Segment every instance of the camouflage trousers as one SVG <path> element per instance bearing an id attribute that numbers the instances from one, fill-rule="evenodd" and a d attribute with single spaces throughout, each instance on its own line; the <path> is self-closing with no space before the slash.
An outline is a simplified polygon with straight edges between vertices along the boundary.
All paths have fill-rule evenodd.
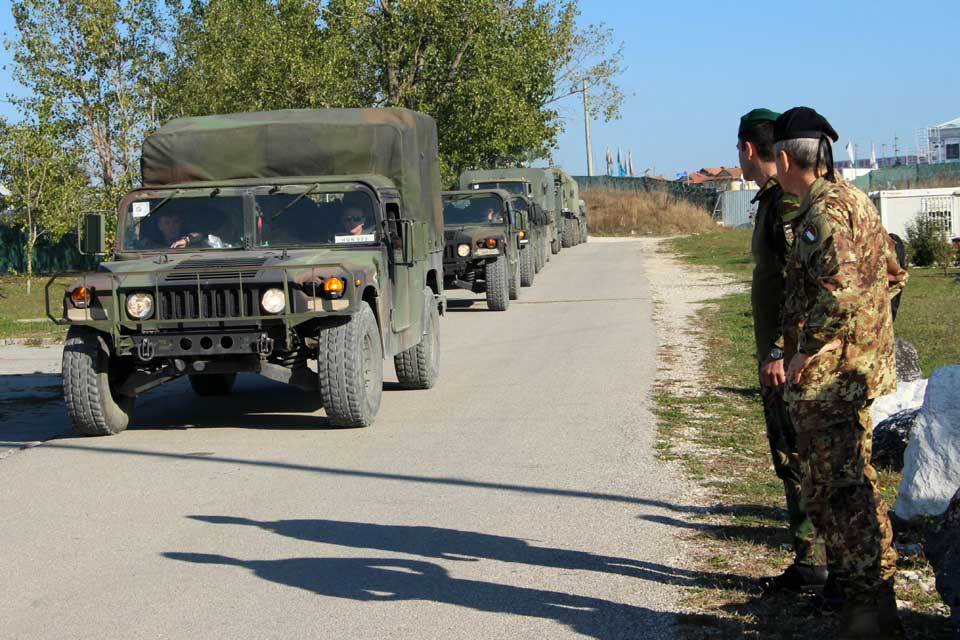
<path id="1" fill-rule="evenodd" d="M 802 477 L 800 461 L 797 451 L 796 434 L 784 400 L 782 387 L 768 387 L 761 384 L 760 388 L 768 439 L 775 473 L 783 482 L 791 536 L 795 555 L 794 560 L 795 564 L 814 565 L 826 565 L 826 555 L 823 540 L 818 536 L 815 528 L 808 514 L 801 487 Z"/>
<path id="2" fill-rule="evenodd" d="M 878 491 L 876 472 L 870 463 L 872 444 L 871 403 L 796 401 L 788 406 L 796 429 L 798 451 L 803 477 L 802 489 L 811 520 L 824 541 L 831 570 L 849 595 L 876 591 L 883 582 L 893 577 L 897 557 L 892 545 L 892 530 L 885 505 Z"/>

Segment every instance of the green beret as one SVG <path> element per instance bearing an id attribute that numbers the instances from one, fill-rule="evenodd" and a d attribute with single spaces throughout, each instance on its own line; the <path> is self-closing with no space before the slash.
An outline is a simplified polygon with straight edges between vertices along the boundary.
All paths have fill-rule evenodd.
<path id="1" fill-rule="evenodd" d="M 781 113 L 764 108 L 756 108 L 741 117 L 738 133 L 741 137 L 748 128 L 760 122 L 768 121 L 769 122 L 775 122 Z"/>

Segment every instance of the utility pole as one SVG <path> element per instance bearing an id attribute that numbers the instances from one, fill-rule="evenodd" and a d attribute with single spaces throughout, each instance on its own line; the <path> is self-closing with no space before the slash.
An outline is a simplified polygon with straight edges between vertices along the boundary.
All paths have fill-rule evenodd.
<path id="1" fill-rule="evenodd" d="M 591 138 L 589 111 L 589 101 L 587 87 L 587 81 L 584 77 L 582 80 L 582 87 L 584 111 L 586 148 L 587 158 L 587 176 L 593 176 L 593 164 Z"/>

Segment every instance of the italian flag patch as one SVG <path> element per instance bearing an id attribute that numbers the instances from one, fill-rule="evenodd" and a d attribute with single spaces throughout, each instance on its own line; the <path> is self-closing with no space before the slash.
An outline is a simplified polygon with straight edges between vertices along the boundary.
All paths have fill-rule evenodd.
<path id="1" fill-rule="evenodd" d="M 809 243 L 814 243 L 818 238 L 817 230 L 815 226 L 809 224 L 804 230 L 802 236 L 805 241 Z"/>

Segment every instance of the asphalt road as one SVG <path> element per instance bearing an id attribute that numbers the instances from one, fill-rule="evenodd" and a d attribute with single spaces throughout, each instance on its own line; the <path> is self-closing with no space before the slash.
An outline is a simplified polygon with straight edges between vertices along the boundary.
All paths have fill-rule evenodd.
<path id="1" fill-rule="evenodd" d="M 451 291 L 451 309 L 442 322 L 442 381 L 431 391 L 387 390 L 374 427 L 354 430 L 330 429 L 312 396 L 256 377 L 245 377 L 229 399 L 199 399 L 182 381 L 154 391 L 140 399 L 133 428 L 113 438 L 83 439 L 67 436 L 62 405 L 49 401 L 57 383 L 56 351 L 0 351 L 0 443 L 52 439 L 0 458 L 0 638 L 647 638 L 672 637 L 677 589 L 695 576 L 682 569 L 673 538 L 683 517 L 683 487 L 653 454 L 654 430 L 649 396 L 656 369 L 656 338 L 640 243 L 589 243 L 557 255 L 507 313 L 488 312 L 480 296 Z"/>

